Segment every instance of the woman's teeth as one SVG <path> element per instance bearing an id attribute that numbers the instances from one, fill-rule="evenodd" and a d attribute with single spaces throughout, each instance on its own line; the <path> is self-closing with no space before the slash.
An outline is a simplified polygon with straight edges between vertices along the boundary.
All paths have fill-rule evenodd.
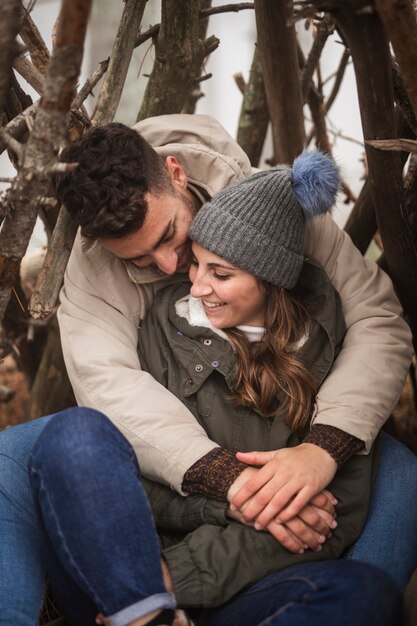
<path id="1" fill-rule="evenodd" d="M 203 300 L 203 304 L 208 308 L 215 308 L 223 305 L 226 303 L 215 303 L 207 302 Z"/>

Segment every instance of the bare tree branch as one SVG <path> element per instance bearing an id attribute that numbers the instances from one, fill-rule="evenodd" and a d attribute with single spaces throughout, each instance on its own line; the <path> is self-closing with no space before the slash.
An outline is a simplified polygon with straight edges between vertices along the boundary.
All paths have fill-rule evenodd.
<path id="1" fill-rule="evenodd" d="M 27 120 L 33 120 L 38 105 L 38 101 L 26 109 L 20 114 L 9 122 L 2 130 L 8 135 L 18 140 L 20 139 L 28 129 L 30 122 Z M 1 132 L 0 134 L 0 155 L 7 147 L 7 145 L 3 139 Z"/>
<path id="2" fill-rule="evenodd" d="M 391 65 L 392 71 L 393 87 L 394 91 L 395 101 L 402 115 L 415 135 L 417 135 L 417 119 L 414 113 L 408 94 L 398 70 L 398 67 L 394 59 Z"/>
<path id="3" fill-rule="evenodd" d="M 56 162 L 59 145 L 65 135 L 67 115 L 72 101 L 80 69 L 86 27 L 92 0 L 63 0 L 62 7 L 63 17 L 57 37 L 56 46 L 45 76 L 44 92 L 37 110 L 33 129 L 25 146 L 21 166 L 8 195 L 8 201 L 11 211 L 11 216 L 5 219 L 0 235 L 0 318 L 3 318 L 14 282 L 19 269 L 20 261 L 26 250 L 36 220 L 39 198 L 45 196 L 49 185 L 49 178 L 43 173 L 44 169 L 50 167 Z"/>
<path id="4" fill-rule="evenodd" d="M 126 0 L 123 13 L 115 40 L 110 58 L 109 66 L 98 98 L 93 117 L 93 124 L 97 125 L 101 125 L 112 121 L 116 112 L 126 78 L 131 58 L 135 45 L 136 36 L 140 26 L 147 0 Z"/>
<path id="5" fill-rule="evenodd" d="M 243 95 L 245 94 L 246 86 L 246 82 L 241 72 L 240 72 L 233 74 L 233 77 L 238 88 L 241 94 Z"/>
<path id="6" fill-rule="evenodd" d="M 303 100 L 306 103 L 307 96 L 314 73 L 316 69 L 325 44 L 328 38 L 334 30 L 334 19 L 331 15 L 326 14 L 323 20 L 318 23 L 316 36 L 308 57 L 305 63 L 301 79 L 301 88 Z"/>
<path id="7" fill-rule="evenodd" d="M 241 3 L 224 5 L 200 10 L 199 18 L 204 19 L 212 15 L 217 14 L 228 12 L 238 12 L 242 10 L 254 9 L 254 3 L 245 2 L 247 3 Z"/>
<path id="8" fill-rule="evenodd" d="M 101 78 L 106 72 L 108 68 L 109 64 L 109 58 L 101 62 L 91 76 L 87 79 L 82 87 L 72 102 L 71 109 L 79 109 L 85 100 L 92 91 Z"/>
<path id="9" fill-rule="evenodd" d="M 409 139 L 403 139 L 399 139 L 385 140 L 369 140 L 365 142 L 367 144 L 375 148 L 382 150 L 391 151 L 405 151 L 410 152 L 417 153 L 417 141 Z"/>
<path id="10" fill-rule="evenodd" d="M 358 14 L 354 0 L 346 1 L 338 3 L 337 18 L 352 54 L 355 69 L 363 131 L 365 140 L 396 138 L 396 129 L 393 104 L 394 100 L 391 66 L 389 47 L 381 21 L 376 13 Z M 417 252 L 412 237 L 404 195 L 400 153 L 378 150 L 365 143 L 367 161 L 378 225 L 391 275 L 412 329 L 417 347 L 417 300 L 415 296 L 417 289 Z M 368 71 L 371 63 L 372 71 Z"/>
<path id="11" fill-rule="evenodd" d="M 72 109 L 77 109 L 82 103 L 106 71 L 108 71 L 100 93 L 95 110 L 93 122 L 98 125 L 110 122 L 114 117 L 119 101 L 133 50 L 135 37 L 143 16 L 146 0 L 128 0 L 126 3 L 110 59 L 102 62 L 84 85 L 72 103 Z M 51 315 L 55 310 L 58 296 L 65 270 L 71 251 L 77 228 L 75 221 L 67 212 L 65 207 L 61 207 L 58 217 L 48 248 L 44 263 L 31 299 L 30 310 L 33 317 L 39 318 Z M 64 164 L 58 164 L 52 167 L 55 171 Z"/>
<path id="12" fill-rule="evenodd" d="M 332 89 L 324 105 L 326 115 L 329 111 L 334 102 L 339 92 L 344 76 L 350 57 L 350 51 L 345 48 L 343 52 L 342 57 L 337 70 L 335 79 L 333 84 Z"/>
<path id="13" fill-rule="evenodd" d="M 199 20 L 206 20 L 210 15 L 228 12 L 236 12 L 247 9 L 254 9 L 254 3 L 241 3 L 239 4 L 230 4 L 217 7 L 213 7 L 206 9 L 199 10 Z M 143 33 L 139 33 L 136 38 L 135 47 L 139 46 L 143 43 L 152 38 L 153 39 L 159 34 L 160 24 L 156 24 Z"/>
<path id="14" fill-rule="evenodd" d="M 390 39 L 394 50 L 399 67 L 400 73 L 409 96 L 414 112 L 415 116 L 417 120 L 417 25 L 415 11 L 413 3 L 408 0 L 403 0 L 399 3 L 398 0 L 376 0 L 376 7 Z"/>
<path id="15" fill-rule="evenodd" d="M 258 48 L 256 45 L 254 53 L 249 79 L 245 89 L 238 126 L 237 140 L 239 144 L 248 156 L 253 167 L 258 167 L 264 143 L 269 121 L 269 116 L 265 93 L 261 63 L 259 57 Z"/>
<path id="16" fill-rule="evenodd" d="M 161 26 L 155 46 L 156 50 L 154 67 L 146 89 L 141 107 L 138 116 L 138 121 L 151 116 L 177 112 L 181 112 L 200 74 L 200 68 L 208 50 L 218 45 L 218 40 L 212 37 L 207 40 L 206 44 L 199 39 L 199 8 L 197 2 L 179 2 L 175 0 L 163 0 Z"/>
<path id="17" fill-rule="evenodd" d="M 17 156 L 19 160 L 21 160 L 23 153 L 23 148 L 22 144 L 2 130 L 0 130 L 0 135 L 8 148 L 13 151 L 13 153 Z"/>
<path id="18" fill-rule="evenodd" d="M 50 59 L 50 53 L 38 29 L 34 23 L 30 15 L 22 4 L 20 7 L 20 15 L 21 23 L 19 33 L 29 52 L 34 65 L 43 76 Z"/>
<path id="19" fill-rule="evenodd" d="M 11 68 L 14 60 L 18 53 L 18 47 L 16 41 L 16 37 L 18 33 L 19 21 L 19 13 L 20 5 L 19 0 L 3 0 L 0 4 L 0 110 L 3 109 L 7 91 L 9 87 L 11 76 Z"/>
<path id="20" fill-rule="evenodd" d="M 66 210 L 62 205 L 54 231 L 53 236 L 48 247 L 44 262 L 31 298 L 29 309 L 32 316 L 36 319 L 47 317 L 55 312 L 59 293 L 68 261 L 76 234 L 77 230 L 77 224 L 75 219 Z"/>
<path id="21" fill-rule="evenodd" d="M 198 100 L 202 98 L 204 94 L 196 83 L 196 87 L 193 88 L 189 94 L 181 113 L 194 114 Z M 198 0 L 199 3 L 200 15 L 198 30 L 200 40 L 205 41 L 207 36 L 207 32 L 209 21 L 209 17 L 201 18 L 201 9 L 211 9 L 211 0 Z M 204 73 L 204 58 L 199 73 L 200 74 Z M 210 52 L 206 52 L 206 56 L 211 53 Z M 209 76 L 211 79 L 211 73 Z"/>
<path id="22" fill-rule="evenodd" d="M 301 90 L 299 78 L 296 41 L 294 26 L 291 22 L 292 14 L 292 3 L 285 0 L 276 0 L 272 3 L 268 0 L 255 0 L 255 11 L 258 35 L 259 54 L 262 65 L 266 96 L 272 128 L 275 162 L 291 163 L 298 154 L 302 151 L 305 139 Z"/>
<path id="23" fill-rule="evenodd" d="M 14 69 L 32 86 L 39 95 L 42 95 L 43 87 L 44 77 L 39 71 L 34 64 L 29 61 L 26 57 L 21 55 L 13 61 L 13 65 Z"/>
<path id="24" fill-rule="evenodd" d="M 368 247 L 377 230 L 376 216 L 371 189 L 371 182 L 368 178 L 365 182 L 345 225 L 345 229 L 358 249 L 365 254 Z M 413 136 L 410 127 L 401 113 L 397 109 L 395 123 L 401 135 L 407 135 L 411 138 Z M 402 167 L 407 160 L 408 154 L 404 152 L 400 154 Z"/>

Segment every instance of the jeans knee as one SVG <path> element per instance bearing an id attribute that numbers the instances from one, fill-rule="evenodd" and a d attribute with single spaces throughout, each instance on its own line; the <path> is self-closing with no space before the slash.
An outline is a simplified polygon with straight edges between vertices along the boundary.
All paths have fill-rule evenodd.
<path id="1" fill-rule="evenodd" d="M 81 470 L 83 466 L 97 463 L 101 455 L 102 446 L 111 439 L 122 437 L 105 415 L 93 409 L 81 407 L 75 407 L 61 412 L 53 416 L 34 445 L 29 463 L 31 469 L 50 470 L 54 472 L 73 470 Z"/>
<path id="2" fill-rule="evenodd" d="M 390 484 L 394 487 L 399 499 L 404 495 L 410 496 L 410 493 L 417 492 L 417 456 L 407 448 L 404 444 L 383 432 L 381 433 L 382 445 L 382 451 L 380 463 L 379 477 L 383 482 L 385 487 Z"/>
<path id="3" fill-rule="evenodd" d="M 333 562 L 341 565 L 340 575 L 334 571 L 331 584 L 336 594 L 339 592 L 347 595 L 352 603 L 359 607 L 363 603 L 385 605 L 385 610 L 387 614 L 390 610 L 394 611 L 397 607 L 401 605 L 401 593 L 393 578 L 383 570 L 379 568 L 368 564 L 355 561 L 341 560 Z"/>

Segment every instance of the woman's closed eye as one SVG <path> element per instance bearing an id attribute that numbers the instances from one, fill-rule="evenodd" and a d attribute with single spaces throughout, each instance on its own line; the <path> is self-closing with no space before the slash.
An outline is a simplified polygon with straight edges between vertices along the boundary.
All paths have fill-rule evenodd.
<path id="1" fill-rule="evenodd" d="M 220 274 L 215 271 L 213 271 L 213 275 L 217 280 L 224 281 L 228 280 L 230 277 L 230 275 L 228 274 Z"/>

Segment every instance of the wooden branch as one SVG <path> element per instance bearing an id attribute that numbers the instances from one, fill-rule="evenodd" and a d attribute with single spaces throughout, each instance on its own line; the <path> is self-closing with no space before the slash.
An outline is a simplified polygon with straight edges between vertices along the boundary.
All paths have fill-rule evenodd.
<path id="1" fill-rule="evenodd" d="M 47 317 L 53 314 L 56 309 L 59 292 L 62 285 L 64 275 L 77 231 L 77 221 L 66 211 L 65 207 L 61 207 L 56 225 L 46 254 L 45 259 L 30 301 L 29 310 L 31 315 L 36 319 Z"/>
<path id="2" fill-rule="evenodd" d="M 35 90 L 39 95 L 42 95 L 44 78 L 34 64 L 30 62 L 27 58 L 23 56 L 19 56 L 13 63 L 14 68 Z"/>
<path id="3" fill-rule="evenodd" d="M 205 56 L 208 56 L 211 52 L 211 50 L 206 50 L 209 43 L 206 39 L 209 20 L 209 17 L 201 18 L 201 10 L 211 8 L 211 0 L 199 0 L 200 16 L 198 30 L 198 35 L 200 40 L 205 42 Z M 204 94 L 199 87 L 195 87 L 189 94 L 182 110 L 183 113 L 194 114 L 198 100 L 202 98 Z M 204 58 L 199 72 L 201 75 L 204 71 Z"/>
<path id="4" fill-rule="evenodd" d="M 344 76 L 350 57 L 350 51 L 345 48 L 343 52 L 341 60 L 338 67 L 333 85 L 330 93 L 324 105 L 326 115 L 329 112 L 339 92 Z"/>
<path id="5" fill-rule="evenodd" d="M 361 191 L 345 225 L 345 230 L 350 236 L 353 242 L 363 255 L 365 254 L 373 237 L 377 229 L 376 217 L 375 213 L 370 181 L 367 179 L 363 185 Z"/>
<path id="6" fill-rule="evenodd" d="M 415 135 L 417 135 L 417 120 L 411 103 L 408 94 L 398 70 L 396 62 L 392 59 L 392 75 L 395 101 L 404 118 Z"/>
<path id="7" fill-rule="evenodd" d="M 325 115 L 325 108 L 323 100 L 321 96 L 313 86 L 309 90 L 307 96 L 307 100 L 310 110 L 314 127 L 314 134 L 316 141 L 316 145 L 317 149 L 328 154 L 332 154 L 332 146 L 330 142 L 327 130 Z"/>
<path id="8" fill-rule="evenodd" d="M 269 121 L 269 115 L 267 106 L 261 65 L 259 57 L 258 47 L 256 45 L 252 63 L 249 80 L 246 86 L 238 125 L 237 140 L 239 144 L 248 156 L 253 167 L 258 167 L 264 143 Z"/>
<path id="9" fill-rule="evenodd" d="M 198 102 L 204 95 L 200 88 L 200 84 L 202 81 L 212 77 L 211 73 L 201 77 L 196 80 L 196 86 L 188 95 L 188 97 L 182 109 L 182 113 L 187 113 L 190 115 L 194 114 Z M 210 54 L 212 50 L 207 50 L 208 40 L 206 41 L 209 17 L 199 19 L 198 28 L 198 38 L 205 42 L 205 53 L 207 57 Z M 211 9 L 211 0 L 200 0 L 200 16 L 202 9 Z M 204 60 L 200 68 L 200 74 L 204 73 Z"/>
<path id="10" fill-rule="evenodd" d="M 254 3 L 241 3 L 239 4 L 231 4 L 218 7 L 214 7 L 207 9 L 203 9 L 199 11 L 199 20 L 206 20 L 210 15 L 227 12 L 236 12 L 247 9 L 254 9 Z M 136 38 L 135 47 L 139 46 L 143 43 L 150 39 L 154 39 L 158 36 L 160 28 L 160 24 L 156 24 L 143 33 L 139 33 Z"/>
<path id="11" fill-rule="evenodd" d="M 23 149 L 22 144 L 2 130 L 0 130 L 0 135 L 2 139 L 8 148 L 17 156 L 20 161 L 23 154 Z"/>
<path id="12" fill-rule="evenodd" d="M 94 125 L 101 125 L 111 122 L 114 118 L 119 103 L 135 44 L 136 36 L 140 26 L 147 0 L 126 0 L 122 16 L 113 46 L 108 69 L 99 94 L 92 121 Z"/>
<path id="13" fill-rule="evenodd" d="M 37 101 L 8 123 L 2 130 L 15 139 L 20 140 L 27 130 L 31 128 L 39 102 Z M 101 77 L 105 73 L 109 60 L 101 61 L 91 76 L 87 80 L 72 102 L 71 107 L 72 114 L 74 115 Z M 0 155 L 7 147 L 6 142 L 4 141 L 0 131 Z"/>
<path id="14" fill-rule="evenodd" d="M 76 224 L 64 207 L 61 207 L 55 227 L 51 235 L 47 253 L 30 302 L 30 311 L 33 317 L 42 318 L 50 316 L 56 309 L 58 296 L 77 230 Z M 73 109 L 78 109 L 82 103 L 107 69 L 109 60 L 101 62 L 95 71 L 87 80 L 73 101 L 71 107 Z M 58 163 L 52 166 L 50 173 L 68 171 L 75 168 L 77 164 Z M 44 198 L 39 198 L 39 205 L 57 207 L 57 198 Z"/>
<path id="15" fill-rule="evenodd" d="M 207 56 L 216 50 L 219 45 L 220 42 L 218 38 L 214 36 L 209 36 L 203 43 L 203 62 Z"/>
<path id="16" fill-rule="evenodd" d="M 155 62 L 144 96 L 137 121 L 153 116 L 171 113 L 181 112 L 201 72 L 201 66 L 207 53 L 207 48 L 199 37 L 199 11 L 197 2 L 179 2 L 175 0 L 163 0 L 161 25 L 155 45 Z M 218 40 L 214 38 L 209 38 L 210 49 L 218 45 Z"/>
<path id="17" fill-rule="evenodd" d="M 135 44 L 135 48 L 138 47 L 150 39 L 154 39 L 158 36 L 160 28 L 160 24 L 156 24 L 143 33 L 139 33 L 136 37 Z"/>
<path id="18" fill-rule="evenodd" d="M 298 68 L 296 40 L 294 25 L 292 21 L 292 4 L 285 0 L 276 0 L 272 3 L 268 0 L 256 0 L 255 9 L 258 37 L 259 54 L 263 70 L 266 97 L 272 129 L 275 162 L 286 163 L 292 163 L 294 159 L 303 149 L 305 139 L 302 100 Z"/>
<path id="19" fill-rule="evenodd" d="M 389 47 L 383 27 L 376 13 L 357 13 L 354 1 L 338 2 L 337 18 L 351 51 L 356 77 L 364 137 L 366 141 L 377 139 L 390 139 L 396 135 L 393 101 L 394 101 Z M 400 154 L 396 152 L 377 150 L 366 143 L 365 147 L 377 221 L 391 275 L 412 329 L 417 347 L 417 300 L 414 295 L 417 291 L 417 251 L 413 241 L 404 197 Z"/>
<path id="20" fill-rule="evenodd" d="M 307 102 L 307 97 L 311 82 L 325 44 L 329 36 L 333 33 L 335 24 L 334 19 L 330 14 L 326 14 L 323 20 L 318 23 L 316 37 L 304 66 L 301 79 L 301 87 L 303 102 Z"/>
<path id="21" fill-rule="evenodd" d="M 306 98 L 311 114 L 313 124 L 313 128 L 307 140 L 307 146 L 313 137 L 316 137 L 316 145 L 318 149 L 331 155 L 332 153 L 332 147 L 329 139 L 327 130 L 323 97 L 317 90 L 313 81 L 311 78 L 306 94 Z M 300 70 L 303 70 L 305 65 L 305 60 L 303 52 L 300 45 L 297 42 L 297 53 L 298 63 Z"/>
<path id="22" fill-rule="evenodd" d="M 11 290 L 18 272 L 21 259 L 25 253 L 37 217 L 39 197 L 48 196 L 49 179 L 42 171 L 56 163 L 59 146 L 66 133 L 66 121 L 80 70 L 86 27 L 92 0 L 63 0 L 62 5 L 63 18 L 57 35 L 56 46 L 45 76 L 44 92 L 37 110 L 33 129 L 24 148 L 22 162 L 8 197 L 11 215 L 5 219 L 0 235 L 0 318 L 2 319 L 10 297 Z"/>
<path id="23" fill-rule="evenodd" d="M 408 0 L 375 0 L 376 7 L 393 47 L 398 64 L 400 73 L 409 96 L 410 101 L 417 120 L 417 26 L 415 10 L 412 2 Z"/>
<path id="24" fill-rule="evenodd" d="M 20 5 L 19 0 L 3 0 L 0 3 L 0 110 L 3 109 L 6 96 L 10 84 L 12 64 L 18 53 L 18 47 L 16 41 L 16 37 L 18 33 L 19 21 L 19 13 Z"/>
<path id="25" fill-rule="evenodd" d="M 244 95 L 246 90 L 246 82 L 241 72 L 238 72 L 233 75 L 234 80 L 241 94 Z"/>
<path id="26" fill-rule="evenodd" d="M 92 91 L 101 78 L 106 72 L 108 68 L 110 59 L 108 59 L 101 61 L 96 69 L 92 74 L 85 82 L 74 99 L 71 105 L 71 109 L 79 109 L 85 100 Z"/>
<path id="27" fill-rule="evenodd" d="M 401 139 L 375 140 L 369 140 L 365 142 L 367 144 L 371 146 L 380 150 L 392 151 L 405 151 L 410 152 L 417 153 L 417 141 L 415 140 L 400 138 Z"/>
<path id="28" fill-rule="evenodd" d="M 371 187 L 371 183 L 368 178 L 364 184 L 357 200 L 351 212 L 345 225 L 345 229 L 352 239 L 353 242 L 363 255 L 367 249 L 377 230 L 377 226 L 376 217 Z M 401 113 L 397 109 L 396 114 L 395 126 L 398 126 L 399 133 L 412 137 L 412 131 Z M 409 154 L 404 152 L 400 154 L 402 167 L 405 163 Z"/>
<path id="29" fill-rule="evenodd" d="M 230 4 L 216 7 L 212 7 L 208 9 L 201 9 L 199 15 L 199 19 L 204 19 L 212 15 L 217 14 L 228 12 L 238 12 L 242 10 L 254 9 L 254 3 L 245 2 L 247 3 Z"/>
<path id="30" fill-rule="evenodd" d="M 44 75 L 50 59 L 50 53 L 38 29 L 34 23 L 29 13 L 23 5 L 20 6 L 20 17 L 21 23 L 19 33 L 27 48 L 31 57 L 33 65 L 37 68 L 40 73 Z"/>

